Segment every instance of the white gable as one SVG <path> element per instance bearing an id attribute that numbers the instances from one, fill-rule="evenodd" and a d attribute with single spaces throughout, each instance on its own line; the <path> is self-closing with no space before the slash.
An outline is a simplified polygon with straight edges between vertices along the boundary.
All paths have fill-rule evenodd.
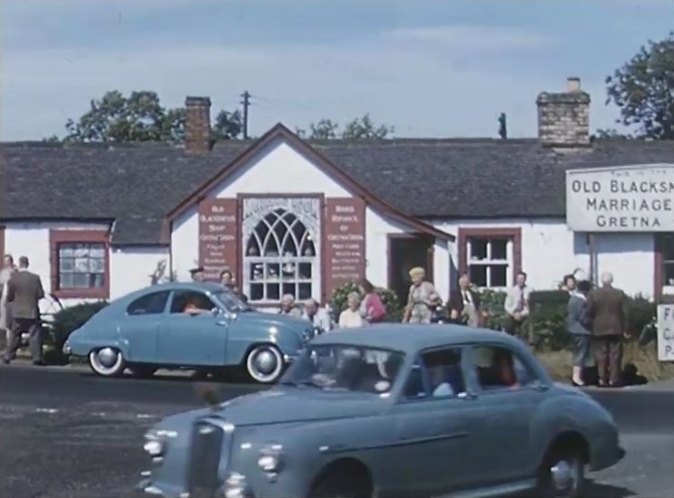
<path id="1" fill-rule="evenodd" d="M 226 178 L 222 184 L 215 187 L 208 195 L 221 198 L 234 198 L 239 194 L 267 194 L 271 193 L 288 194 L 303 194 L 322 193 L 327 197 L 346 197 L 352 194 L 315 165 L 283 140 L 279 138 L 253 156 L 249 163 L 240 168 L 234 175 Z"/>

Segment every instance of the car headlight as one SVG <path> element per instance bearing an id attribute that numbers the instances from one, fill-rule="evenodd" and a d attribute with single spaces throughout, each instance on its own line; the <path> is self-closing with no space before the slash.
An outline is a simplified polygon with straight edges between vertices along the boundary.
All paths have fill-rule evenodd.
<path id="1" fill-rule="evenodd" d="M 145 435 L 146 442 L 143 447 L 144 451 L 149 454 L 153 458 L 157 458 L 162 457 L 165 453 L 166 449 L 166 445 L 162 438 L 158 437 L 156 433 L 150 432 Z"/>
<path id="2" fill-rule="evenodd" d="M 260 452 L 260 456 L 257 463 L 260 468 L 266 472 L 273 473 L 278 472 L 282 466 L 282 446 L 278 444 L 270 445 L 263 448 Z"/>

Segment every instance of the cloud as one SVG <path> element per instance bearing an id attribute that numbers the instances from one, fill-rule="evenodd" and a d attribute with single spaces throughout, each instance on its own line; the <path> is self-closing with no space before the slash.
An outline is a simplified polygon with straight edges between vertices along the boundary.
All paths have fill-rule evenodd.
<path id="1" fill-rule="evenodd" d="M 387 31 L 383 33 L 382 38 L 389 41 L 410 43 L 420 43 L 436 45 L 441 45 L 471 50 L 499 52 L 527 49 L 541 49 L 552 40 L 547 37 L 537 33 L 514 28 L 491 26 L 439 26 L 423 27 L 401 28 Z"/>

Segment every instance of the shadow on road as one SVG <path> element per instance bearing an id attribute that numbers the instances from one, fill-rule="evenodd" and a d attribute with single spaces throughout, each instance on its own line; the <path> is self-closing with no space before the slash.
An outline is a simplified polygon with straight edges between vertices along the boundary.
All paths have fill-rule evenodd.
<path id="1" fill-rule="evenodd" d="M 588 483 L 586 491 L 583 498 L 625 498 L 635 496 L 638 494 L 632 491 L 627 488 L 619 486 L 615 486 L 591 481 Z"/>

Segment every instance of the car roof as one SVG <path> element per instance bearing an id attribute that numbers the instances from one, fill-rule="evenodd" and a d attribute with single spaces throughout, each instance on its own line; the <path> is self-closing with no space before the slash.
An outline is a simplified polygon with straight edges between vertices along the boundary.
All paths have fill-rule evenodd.
<path id="1" fill-rule="evenodd" d="M 220 284 L 212 282 L 168 282 L 166 283 L 161 283 L 153 285 L 144 289 L 144 291 L 157 290 L 184 290 L 207 291 L 213 292 L 225 290 L 224 286 Z"/>
<path id="2" fill-rule="evenodd" d="M 510 345 L 520 349 L 522 345 L 518 340 L 506 334 L 485 329 L 481 329 L 452 324 L 378 324 L 369 326 L 329 332 L 316 337 L 311 343 L 316 344 L 338 344 L 398 350 L 406 353 L 413 354 L 420 350 L 454 344 L 477 343 L 490 343 L 497 342 Z"/>

